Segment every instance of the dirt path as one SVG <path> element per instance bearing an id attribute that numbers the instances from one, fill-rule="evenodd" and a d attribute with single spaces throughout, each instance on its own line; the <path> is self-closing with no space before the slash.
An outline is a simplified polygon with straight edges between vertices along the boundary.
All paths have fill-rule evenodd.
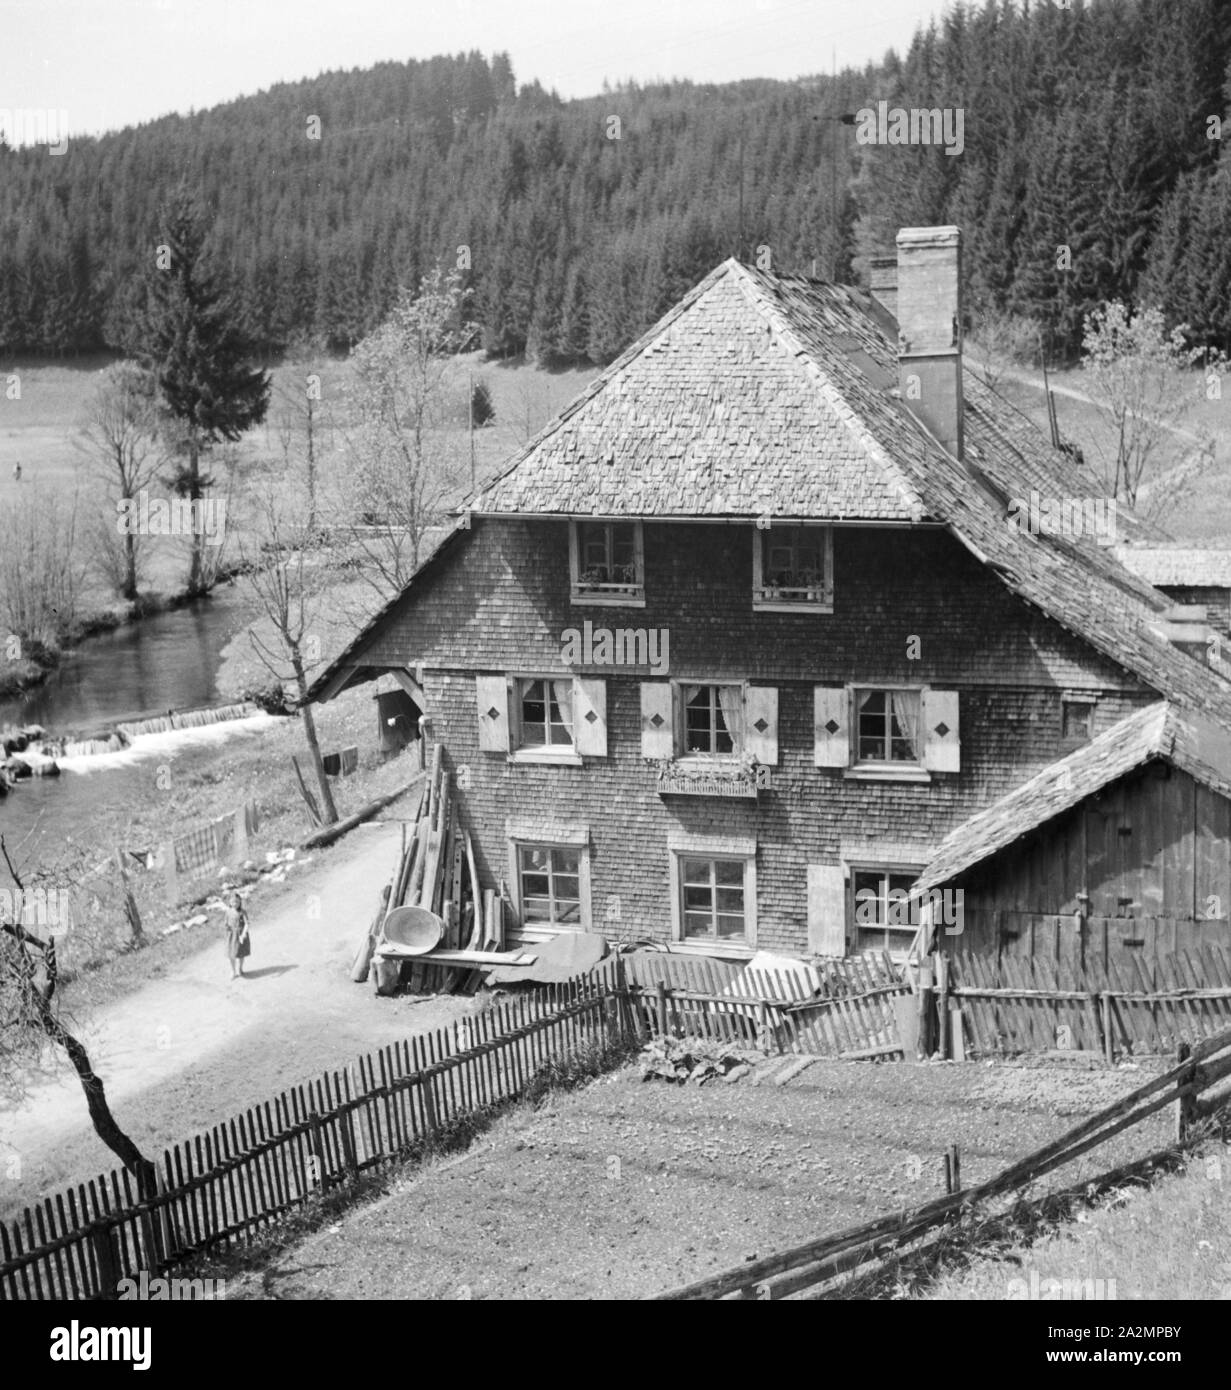
<path id="1" fill-rule="evenodd" d="M 399 829 L 389 825 L 361 828 L 293 874 L 278 890 L 259 889 L 248 901 L 253 946 L 246 980 L 231 981 L 219 914 L 201 928 L 202 950 L 169 968 L 151 955 L 152 978 L 146 986 L 76 1021 L 119 1121 L 149 1156 L 285 1088 L 395 1039 L 439 1026 L 467 1009 L 465 998 L 378 999 L 370 989 L 350 982 L 348 966 L 363 926 L 369 922 L 399 851 Z M 0 1109 L 0 1215 L 9 1214 L 37 1196 L 112 1168 L 116 1162 L 89 1127 L 79 1083 L 62 1065 L 50 1079 L 34 1085 L 21 1107 Z"/>

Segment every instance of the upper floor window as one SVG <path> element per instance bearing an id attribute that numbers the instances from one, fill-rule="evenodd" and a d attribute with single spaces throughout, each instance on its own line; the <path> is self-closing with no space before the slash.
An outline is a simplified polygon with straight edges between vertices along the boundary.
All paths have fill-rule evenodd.
<path id="1" fill-rule="evenodd" d="M 832 611 L 833 589 L 832 529 L 828 527 L 782 525 L 771 523 L 768 527 L 754 531 L 753 553 L 754 557 L 753 596 L 754 609 L 766 611 L 787 610 Z"/>
<path id="2" fill-rule="evenodd" d="M 634 521 L 578 521 L 570 524 L 571 599 L 575 603 L 604 603 L 626 606 L 644 606 L 644 562 L 642 524 Z"/>
<path id="3" fill-rule="evenodd" d="M 857 760 L 861 763 L 920 763 L 920 692 L 915 690 L 865 689 L 856 691 L 857 739 Z"/>
<path id="4" fill-rule="evenodd" d="M 1061 737 L 1065 743 L 1083 743 L 1089 741 L 1092 736 L 1095 701 L 1093 697 L 1066 696 L 1062 699 L 1061 714 Z"/>
<path id="5" fill-rule="evenodd" d="M 520 679 L 516 680 L 517 742 L 518 748 L 556 748 L 570 751 L 573 746 L 573 684 L 571 679 L 545 679 Z"/>
<path id="6" fill-rule="evenodd" d="M 743 750 L 744 692 L 742 685 L 712 684 L 708 685 L 685 685 L 680 686 L 680 697 L 683 709 L 681 755 L 738 756 Z"/>

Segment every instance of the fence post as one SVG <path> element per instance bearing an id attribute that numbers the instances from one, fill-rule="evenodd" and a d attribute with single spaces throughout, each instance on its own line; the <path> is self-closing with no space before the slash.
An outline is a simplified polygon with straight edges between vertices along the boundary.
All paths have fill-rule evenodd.
<path id="1" fill-rule="evenodd" d="M 1111 997 L 1108 992 L 1102 991 L 1096 996 L 1097 1002 L 1097 1011 L 1101 1030 L 1104 1055 L 1106 1062 L 1111 1066 L 1115 1065 L 1116 1056 L 1111 1004 Z"/>
<path id="2" fill-rule="evenodd" d="M 931 958 L 926 957 L 919 961 L 917 986 L 918 994 L 917 1004 L 918 1018 L 917 1055 L 924 1060 L 931 1056 L 931 1011 L 930 1007 L 933 990 L 933 964 Z"/>
<path id="3" fill-rule="evenodd" d="M 310 1145 L 315 1161 L 317 1184 L 323 1191 L 325 1185 L 326 1173 L 324 1151 L 321 1139 L 321 1125 L 320 1118 L 316 1111 L 312 1109 L 308 1116 L 308 1120 L 310 1135 Z"/>
<path id="4" fill-rule="evenodd" d="M 98 1270 L 99 1282 L 98 1294 L 107 1299 L 115 1298 L 117 1292 L 119 1273 L 115 1250 L 112 1238 L 110 1223 L 98 1223 L 90 1233 L 90 1242 L 93 1249 Z"/>
<path id="5" fill-rule="evenodd" d="M 1180 1094 L 1177 1100 L 1176 1112 L 1175 1136 L 1177 1144 L 1184 1144 L 1187 1140 L 1189 1128 L 1197 1116 L 1197 1097 L 1193 1090 Z M 1181 1074 L 1180 1085 L 1188 1085 L 1195 1081 L 1197 1072 L 1197 1063 L 1193 1063 Z M 1181 1064 L 1188 1060 L 1191 1055 L 1191 1045 L 1182 1041 L 1177 1048 L 1177 1064 Z"/>
<path id="6" fill-rule="evenodd" d="M 660 979 L 656 985 L 657 997 L 657 1012 L 659 1032 L 660 1036 L 665 1039 L 668 1035 L 667 986 L 665 981 Z"/>
<path id="7" fill-rule="evenodd" d="M 936 959 L 937 1046 L 941 1058 L 946 1059 L 950 1056 L 949 1033 L 950 1022 L 949 1015 L 949 959 L 946 953 L 938 951 Z"/>

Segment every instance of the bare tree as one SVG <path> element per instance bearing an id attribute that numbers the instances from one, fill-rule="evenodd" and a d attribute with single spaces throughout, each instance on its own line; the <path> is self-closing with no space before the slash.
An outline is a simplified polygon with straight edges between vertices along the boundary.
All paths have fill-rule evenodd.
<path id="1" fill-rule="evenodd" d="M 137 598 L 140 573 L 140 535 L 136 526 L 119 526 L 120 503 L 133 503 L 155 478 L 166 457 L 159 435 L 159 415 L 154 378 L 136 362 L 125 360 L 106 367 L 90 398 L 78 445 L 91 457 L 92 471 L 102 485 L 107 504 L 100 528 L 100 561 L 108 578 L 128 601 Z"/>
<path id="2" fill-rule="evenodd" d="M 17 894 L 6 892 L 4 906 L 0 906 L 0 1084 L 10 1091 L 19 1090 L 22 1067 L 35 1058 L 46 1041 L 63 1052 L 81 1083 L 90 1119 L 97 1136 L 141 1183 L 143 1192 L 151 1191 L 154 1167 L 115 1119 L 107 1099 L 103 1081 L 95 1071 L 86 1048 L 69 1028 L 60 1010 L 57 933 L 64 925 L 53 912 L 50 921 L 37 921 L 39 914 L 27 906 L 40 890 L 30 889 L 12 862 L 4 837 L 0 834 L 0 852 Z"/>
<path id="3" fill-rule="evenodd" d="M 259 660 L 279 683 L 292 681 L 323 809 L 324 823 L 333 824 L 339 818 L 322 757 L 311 704 L 307 701 L 309 665 L 315 664 L 311 654 L 313 631 L 317 619 L 316 602 L 320 596 L 325 576 L 322 565 L 310 569 L 305 544 L 305 508 L 283 484 L 266 488 L 256 501 L 264 535 L 264 554 L 248 558 L 244 581 L 258 600 L 272 635 L 268 641 L 255 624 L 249 630 L 250 641 Z"/>
<path id="4" fill-rule="evenodd" d="M 86 567 L 79 553 L 76 495 L 66 500 L 61 494 L 37 486 L 22 489 L 22 497 L 0 512 L 0 609 L 10 629 L 31 652 L 53 650 L 71 629 L 76 616 Z"/>
<path id="5" fill-rule="evenodd" d="M 322 376 L 317 363 L 318 354 L 310 344 L 301 341 L 288 350 L 285 360 L 296 368 L 292 377 L 276 385 L 274 391 L 273 421 L 286 467 L 301 473 L 307 500 L 307 528 L 309 536 L 315 536 L 319 530 L 320 472 L 323 456 L 328 450 L 327 431 L 330 422 L 322 392 Z"/>
<path id="6" fill-rule="evenodd" d="M 1106 438 L 1091 441 L 1103 464 L 1103 474 L 1109 495 L 1136 507 L 1139 493 L 1152 481 L 1157 483 L 1167 441 L 1177 439 L 1187 445 L 1191 458 L 1178 469 L 1190 483 L 1194 461 L 1213 458 L 1209 440 L 1177 424 L 1195 403 L 1205 381 L 1191 369 L 1202 353 L 1198 349 L 1186 349 L 1183 326 L 1166 333 L 1161 311 L 1147 307 L 1134 311 L 1116 300 L 1087 315 L 1083 343 L 1083 369 L 1093 402 L 1105 426 Z"/>
<path id="7" fill-rule="evenodd" d="M 423 278 L 416 295 L 404 290 L 393 313 L 383 325 L 357 345 L 352 355 L 356 376 L 352 398 L 357 419 L 348 440 L 354 465 L 346 484 L 361 523 L 358 538 L 369 562 L 361 572 L 386 595 L 401 588 L 418 564 L 425 533 L 438 523 L 467 483 L 466 451 L 455 427 L 458 405 L 450 357 L 467 344 L 473 331 L 463 318 L 466 295 L 459 275 L 438 269 Z"/>

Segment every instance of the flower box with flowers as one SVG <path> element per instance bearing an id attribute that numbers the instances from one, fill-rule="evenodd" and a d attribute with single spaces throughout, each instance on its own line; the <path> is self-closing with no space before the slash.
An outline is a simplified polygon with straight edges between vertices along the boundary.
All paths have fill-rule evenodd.
<path id="1" fill-rule="evenodd" d="M 655 760 L 658 793 L 672 794 L 745 798 L 756 798 L 758 791 L 770 787 L 770 768 L 758 764 L 754 755 L 746 754 L 737 758 L 712 757 L 696 755 L 684 758 Z"/>

